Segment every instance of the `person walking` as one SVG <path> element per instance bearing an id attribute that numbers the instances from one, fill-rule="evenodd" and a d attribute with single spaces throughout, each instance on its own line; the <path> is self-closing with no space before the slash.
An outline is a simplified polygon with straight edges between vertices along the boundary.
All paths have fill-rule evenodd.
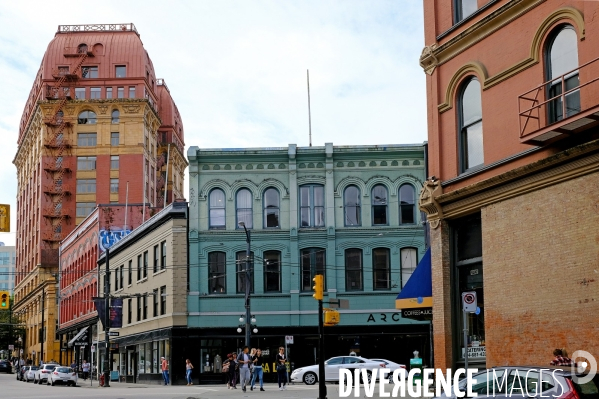
<path id="1" fill-rule="evenodd" d="M 82 365 L 82 367 L 83 377 L 85 381 L 88 377 L 90 369 L 90 364 L 84 359 Z"/>
<path id="2" fill-rule="evenodd" d="M 251 357 L 249 353 L 248 354 L 249 350 L 248 346 L 244 346 L 242 352 L 241 352 L 238 360 L 239 364 L 240 382 L 242 386 L 242 390 L 246 393 L 246 385 L 250 385 L 250 365 L 252 361 Z"/>
<path id="3" fill-rule="evenodd" d="M 229 368 L 231 383 L 232 389 L 237 389 L 236 385 L 237 383 L 237 377 L 238 369 L 239 365 L 237 359 L 237 355 L 236 353 L 232 353 L 232 355 L 231 364 Z"/>
<path id="4" fill-rule="evenodd" d="M 226 383 L 228 389 L 231 389 L 231 380 L 230 367 L 235 367 L 232 363 L 232 354 L 230 353 L 226 355 L 226 358 L 222 366 L 222 372 L 225 373 L 227 382 Z"/>
<path id="5" fill-rule="evenodd" d="M 280 347 L 279 352 L 276 356 L 277 371 L 279 390 L 286 390 L 287 376 L 287 369 L 286 364 L 287 358 L 285 354 L 285 350 L 284 347 Z"/>
<path id="6" fill-rule="evenodd" d="M 161 357 L 161 368 L 165 386 L 169 384 L 169 374 L 168 363 L 165 358 L 166 357 Z"/>
<path id="7" fill-rule="evenodd" d="M 555 349 L 553 352 L 554 358 L 550 363 L 551 366 L 567 366 L 571 367 L 572 366 L 576 367 L 578 365 L 570 359 L 567 355 L 564 350 L 560 349 Z"/>
<path id="8" fill-rule="evenodd" d="M 260 391 L 265 391 L 263 388 L 263 362 L 261 349 L 257 349 L 255 354 L 252 358 L 252 362 L 254 366 L 254 370 L 253 372 L 250 390 L 253 391 L 255 384 L 256 380 L 259 380 L 260 387 Z"/>
<path id="9" fill-rule="evenodd" d="M 186 359 L 186 375 L 187 385 L 193 385 L 191 376 L 193 367 L 189 359 Z"/>

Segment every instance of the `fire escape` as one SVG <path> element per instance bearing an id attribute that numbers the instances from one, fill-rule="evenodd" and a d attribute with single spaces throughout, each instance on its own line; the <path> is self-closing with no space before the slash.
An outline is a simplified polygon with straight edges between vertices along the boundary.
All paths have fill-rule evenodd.
<path id="1" fill-rule="evenodd" d="M 78 73 L 86 59 L 93 55 L 84 44 L 75 49 L 65 48 L 64 56 L 76 58 L 73 69 L 62 67 L 52 73 L 55 80 L 52 84 L 47 86 L 45 96 L 46 100 L 57 100 L 49 117 L 43 118 L 47 128 L 47 132 L 44 142 L 44 146 L 48 151 L 48 155 L 45 159 L 43 166 L 48 179 L 42 188 L 49 201 L 49 205 L 42 210 L 46 221 L 46 225 L 50 225 L 51 229 L 42 233 L 42 239 L 50 251 L 46 251 L 48 259 L 42 259 L 42 263 L 56 263 L 58 253 L 54 243 L 61 241 L 63 237 L 63 223 L 68 222 L 69 215 L 63 204 L 70 196 L 72 191 L 71 186 L 63 181 L 71 172 L 72 165 L 63 158 L 71 147 L 69 135 L 73 123 L 64 117 L 64 108 L 68 100 L 72 99 L 72 92 L 74 88 L 74 84 L 78 79 Z"/>

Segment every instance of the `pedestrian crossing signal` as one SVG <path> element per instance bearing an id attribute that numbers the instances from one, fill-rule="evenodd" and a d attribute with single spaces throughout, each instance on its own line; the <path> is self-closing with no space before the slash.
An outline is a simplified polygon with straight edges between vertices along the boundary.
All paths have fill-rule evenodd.
<path id="1" fill-rule="evenodd" d="M 0 309 L 9 309 L 10 305 L 9 300 L 9 292 L 7 291 L 0 291 Z"/>
<path id="2" fill-rule="evenodd" d="M 319 274 L 313 278 L 313 280 L 315 284 L 313 287 L 314 292 L 313 297 L 317 300 L 323 300 L 323 293 L 324 289 L 323 285 L 324 281 L 323 275 Z"/>

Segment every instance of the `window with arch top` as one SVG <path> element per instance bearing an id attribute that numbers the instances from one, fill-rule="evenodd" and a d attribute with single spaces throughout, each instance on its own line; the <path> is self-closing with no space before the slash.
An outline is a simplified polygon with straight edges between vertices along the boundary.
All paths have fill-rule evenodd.
<path id="1" fill-rule="evenodd" d="M 477 78 L 471 77 L 463 83 L 460 91 L 458 105 L 459 118 L 460 164 L 460 172 L 464 172 L 472 168 L 484 164 L 482 117 L 481 86 Z"/>
<path id="2" fill-rule="evenodd" d="M 577 34 L 573 27 L 567 23 L 556 28 L 549 37 L 548 43 L 545 56 L 546 60 L 546 79 L 549 83 L 547 88 L 549 101 L 548 106 L 548 115 L 549 123 L 553 123 L 580 112 L 581 107 L 580 100 L 580 91 L 574 89 L 579 86 L 578 58 L 577 43 Z"/>
<path id="3" fill-rule="evenodd" d="M 264 228 L 279 228 L 280 226 L 279 222 L 280 202 L 280 198 L 278 190 L 274 188 L 269 188 L 265 190 L 263 197 L 264 197 Z"/>
<path id="4" fill-rule="evenodd" d="M 236 226 L 240 226 L 238 223 L 243 222 L 246 228 L 250 229 L 253 228 L 252 201 L 252 194 L 249 189 L 244 188 L 237 191 L 236 198 L 236 204 L 237 222 Z"/>
<path id="5" fill-rule="evenodd" d="M 360 195 L 360 191 L 358 187 L 352 185 L 345 188 L 344 193 L 344 215 L 345 219 L 344 222 L 345 226 L 361 226 L 361 214 Z"/>
<path id="6" fill-rule="evenodd" d="M 210 192 L 209 199 L 209 224 L 211 229 L 224 229 L 226 225 L 225 194 L 223 190 L 219 189 L 214 189 Z"/>
<path id="7" fill-rule="evenodd" d="M 372 190 L 371 200 L 372 202 L 372 225 L 388 225 L 388 190 L 384 185 L 380 184 L 373 187 Z"/>
<path id="8" fill-rule="evenodd" d="M 416 222 L 415 207 L 415 191 L 414 187 L 410 184 L 405 183 L 401 185 L 399 189 L 400 219 L 400 224 L 412 224 Z"/>
<path id="9" fill-rule="evenodd" d="M 120 122 L 120 114 L 119 110 L 116 110 L 116 109 L 111 112 L 111 122 L 112 124 L 116 124 Z"/>
<path id="10" fill-rule="evenodd" d="M 78 124 L 96 124 L 97 122 L 97 118 L 96 113 L 92 111 L 86 110 L 87 111 L 82 111 L 78 116 Z"/>

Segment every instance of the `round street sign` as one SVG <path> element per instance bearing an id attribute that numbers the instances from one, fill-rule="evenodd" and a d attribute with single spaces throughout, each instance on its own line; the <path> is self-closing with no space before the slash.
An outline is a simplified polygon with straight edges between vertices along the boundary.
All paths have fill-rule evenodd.
<path id="1" fill-rule="evenodd" d="M 475 313 L 476 312 L 477 304 L 477 296 L 475 291 L 470 291 L 472 292 L 463 292 L 462 295 L 462 303 L 463 311 L 471 313 Z"/>

